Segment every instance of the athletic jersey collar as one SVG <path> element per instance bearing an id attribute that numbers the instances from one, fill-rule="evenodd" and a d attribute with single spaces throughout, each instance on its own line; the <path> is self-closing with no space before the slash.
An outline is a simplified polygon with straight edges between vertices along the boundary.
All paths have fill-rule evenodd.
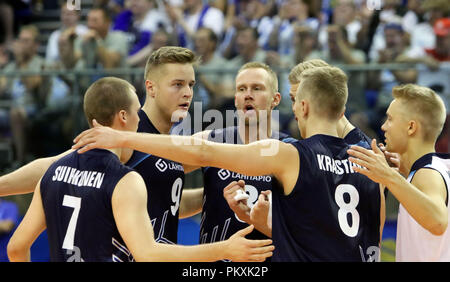
<path id="1" fill-rule="evenodd" d="M 161 133 L 158 130 L 151 121 L 145 112 L 141 109 L 138 114 L 140 119 L 138 128 L 138 132 L 152 133 L 159 134 Z"/>
<path id="2" fill-rule="evenodd" d="M 435 156 L 445 159 L 450 159 L 450 154 L 444 153 L 438 153 L 432 152 L 434 153 L 429 153 L 424 155 L 415 161 L 412 166 L 410 170 L 412 172 L 417 170 L 427 165 L 432 163 L 432 158 Z"/>

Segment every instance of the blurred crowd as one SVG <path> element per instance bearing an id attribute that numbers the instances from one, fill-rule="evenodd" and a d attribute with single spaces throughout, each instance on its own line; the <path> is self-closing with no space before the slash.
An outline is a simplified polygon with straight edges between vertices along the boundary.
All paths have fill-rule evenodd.
<path id="1" fill-rule="evenodd" d="M 31 75 L 21 77 L 0 75 L 0 101 L 10 101 L 12 106 L 0 108 L 0 138 L 10 138 L 13 142 L 15 166 L 24 164 L 31 158 L 51 155 L 67 149 L 73 137 L 74 119 L 67 114 L 73 106 L 71 95 L 75 84 L 80 92 L 109 69 L 144 67 L 149 54 L 161 46 L 174 45 L 190 48 L 202 58 L 200 66 L 209 71 L 199 71 L 196 78 L 194 101 L 202 101 L 202 110 L 217 109 L 223 111 L 234 108 L 234 71 L 248 61 L 265 62 L 278 72 L 283 101 L 280 107 L 280 129 L 296 137 L 298 133 L 293 127 L 288 80 L 289 69 L 304 60 L 319 58 L 336 65 L 365 65 L 374 63 L 387 64 L 394 63 L 411 65 L 410 69 L 346 70 L 349 77 L 349 98 L 346 113 L 351 121 L 372 137 L 381 138 L 380 127 L 384 118 L 385 111 L 391 100 L 392 86 L 405 83 L 418 83 L 421 71 L 412 64 L 420 63 L 426 66 L 425 72 L 443 76 L 442 83 L 450 83 L 450 68 L 445 69 L 441 66 L 450 61 L 450 0 L 219 0 L 91 0 L 92 4 L 87 10 L 83 6 L 87 1 L 0 0 L 0 71 L 4 73 L 20 70 L 54 70 L 65 71 L 59 76 Z M 42 41 L 42 33 L 30 15 L 45 14 L 47 10 L 60 10 L 60 26 L 48 36 L 48 40 Z M 125 76 L 135 85 L 142 102 L 145 97 L 143 74 L 139 76 Z M 71 79 L 70 70 L 97 69 L 98 73 Z M 438 145 L 438 151 L 448 151 L 448 123 Z M 434 83 L 434 90 L 445 96 L 450 92 L 449 86 Z M 70 9 L 73 5 L 81 1 L 80 9 Z"/>

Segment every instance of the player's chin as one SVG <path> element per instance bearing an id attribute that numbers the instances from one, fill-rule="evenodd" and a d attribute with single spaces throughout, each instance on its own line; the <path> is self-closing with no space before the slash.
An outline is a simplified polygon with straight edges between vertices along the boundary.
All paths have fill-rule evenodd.
<path id="1" fill-rule="evenodd" d="M 186 109 L 176 109 L 172 114 L 172 118 L 170 119 L 174 122 L 182 121 L 182 120 L 186 118 L 188 114 L 188 110 Z"/>

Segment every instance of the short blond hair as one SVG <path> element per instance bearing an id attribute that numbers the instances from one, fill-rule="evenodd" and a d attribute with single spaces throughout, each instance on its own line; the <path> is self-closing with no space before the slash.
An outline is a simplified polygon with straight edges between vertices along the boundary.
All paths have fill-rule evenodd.
<path id="1" fill-rule="evenodd" d="M 442 131 L 446 118 L 446 109 L 443 101 L 432 89 L 414 84 L 405 84 L 393 88 L 392 93 L 393 97 L 401 101 L 406 106 L 409 113 L 418 119 L 423 128 L 423 137 L 425 141 L 436 141 Z"/>
<path id="2" fill-rule="evenodd" d="M 302 72 L 300 79 L 300 85 L 296 94 L 296 98 L 299 102 L 303 98 L 309 98 L 315 111 L 322 114 L 326 117 L 333 120 L 339 119 L 344 111 L 348 96 L 348 90 L 347 85 L 348 77 L 340 68 L 329 66 L 308 69 Z"/>
<path id="3" fill-rule="evenodd" d="M 269 74 L 270 80 L 270 87 L 274 94 L 278 92 L 278 79 L 277 75 L 267 64 L 259 62 L 250 62 L 245 64 L 238 70 L 237 75 L 243 71 L 247 69 L 259 69 L 257 68 L 263 69 Z"/>
<path id="4" fill-rule="evenodd" d="M 320 59 L 311 59 L 298 64 L 292 69 L 288 77 L 290 83 L 292 84 L 296 84 L 300 83 L 300 77 L 303 71 L 317 67 L 321 67 L 330 66 L 329 64 L 324 61 Z"/>
<path id="5" fill-rule="evenodd" d="M 190 64 L 194 65 L 198 63 L 199 60 L 191 50 L 186 48 L 174 46 L 164 46 L 151 53 L 146 63 L 144 75 L 144 79 L 148 79 L 151 74 L 162 65 L 174 63 L 179 64 Z"/>

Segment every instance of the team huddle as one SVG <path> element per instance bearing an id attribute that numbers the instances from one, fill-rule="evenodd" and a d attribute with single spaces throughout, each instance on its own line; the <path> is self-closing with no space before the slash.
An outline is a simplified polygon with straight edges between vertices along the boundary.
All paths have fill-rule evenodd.
<path id="1" fill-rule="evenodd" d="M 150 54 L 145 70 L 146 102 L 141 108 L 134 86 L 127 81 L 113 77 L 100 78 L 90 86 L 84 95 L 84 112 L 90 128 L 77 136 L 71 149 L 57 156 L 36 160 L 12 173 L 0 177 L 0 196 L 35 192 L 27 213 L 8 244 L 9 261 L 30 261 L 30 245 L 47 228 L 51 261 L 263 261 L 282 262 L 315 261 L 379 261 L 381 240 L 385 219 L 385 193 L 389 190 L 400 202 L 397 232 L 396 261 L 450 261 L 450 243 L 448 197 L 450 185 L 450 155 L 436 153 L 434 147 L 445 121 L 446 110 L 442 99 L 430 89 L 411 84 L 397 86 L 393 90 L 393 99 L 386 113 L 387 118 L 381 129 L 385 132 L 384 144 L 378 144 L 349 122 L 344 114 L 348 95 L 347 76 L 343 71 L 320 60 L 305 61 L 297 65 L 289 75 L 292 108 L 301 136 L 301 141 L 272 129 L 272 112 L 281 101 L 276 73 L 263 63 L 250 62 L 240 68 L 235 79 L 235 106 L 238 113 L 237 126 L 201 131 L 191 136 L 169 135 L 171 128 L 186 117 L 194 94 L 196 56 L 189 49 L 178 47 L 163 47 Z M 190 246 L 177 245 L 178 220 L 201 212 L 199 245 Z M 205 187 L 183 190 L 185 174 L 201 168 Z"/>

